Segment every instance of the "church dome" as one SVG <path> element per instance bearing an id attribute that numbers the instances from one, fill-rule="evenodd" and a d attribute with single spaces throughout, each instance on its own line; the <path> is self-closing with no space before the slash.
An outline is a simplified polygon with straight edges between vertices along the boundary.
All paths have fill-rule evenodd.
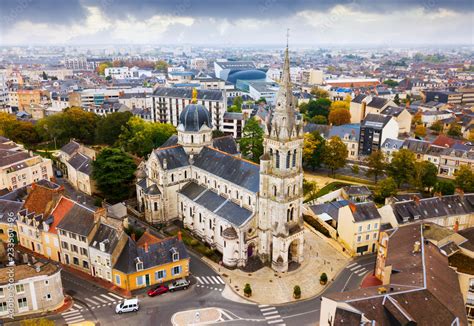
<path id="1" fill-rule="evenodd" d="M 199 131 L 203 125 L 205 125 L 210 128 L 212 128 L 212 125 L 209 112 L 203 105 L 197 104 L 188 104 L 184 109 L 181 114 L 179 119 L 180 123 L 184 127 L 184 131 Z"/>

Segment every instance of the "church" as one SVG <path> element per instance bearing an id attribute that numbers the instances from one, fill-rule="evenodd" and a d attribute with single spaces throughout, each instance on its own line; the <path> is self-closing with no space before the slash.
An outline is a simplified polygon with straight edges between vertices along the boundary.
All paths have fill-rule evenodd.
<path id="1" fill-rule="evenodd" d="M 264 153 L 260 159 L 260 164 L 256 164 L 240 157 L 235 141 L 231 136 L 212 139 L 212 121 L 209 111 L 195 101 L 184 108 L 179 118 L 177 133 L 164 144 L 152 152 L 149 157 L 139 168 L 136 187 L 139 210 L 143 212 L 147 221 L 154 224 L 168 222 L 177 218 L 198 238 L 220 252 L 223 256 L 222 263 L 229 267 L 245 267 L 250 257 L 255 256 L 278 272 L 286 272 L 290 262 L 301 263 L 303 259 L 304 233 L 302 212 L 303 190 L 302 150 L 303 146 L 303 122 L 296 110 L 296 100 L 292 92 L 288 48 L 286 47 L 282 80 L 274 106 L 264 125 Z"/>

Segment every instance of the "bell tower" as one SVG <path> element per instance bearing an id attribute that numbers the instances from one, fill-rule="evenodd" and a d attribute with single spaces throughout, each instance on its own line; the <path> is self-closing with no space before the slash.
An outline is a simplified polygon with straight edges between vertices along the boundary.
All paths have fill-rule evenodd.
<path id="1" fill-rule="evenodd" d="M 292 92 L 288 46 L 285 51 L 283 74 L 274 109 L 269 114 L 265 125 L 264 146 L 264 153 L 261 158 L 260 169 L 259 212 L 258 226 L 260 243 L 259 248 L 260 256 L 266 261 L 270 261 L 274 270 L 284 272 L 288 270 L 288 264 L 293 261 L 299 263 L 303 260 L 304 231 L 301 207 L 303 199 L 303 177 L 302 160 L 303 138 L 303 126 L 301 117 L 296 112 L 296 100 Z"/>

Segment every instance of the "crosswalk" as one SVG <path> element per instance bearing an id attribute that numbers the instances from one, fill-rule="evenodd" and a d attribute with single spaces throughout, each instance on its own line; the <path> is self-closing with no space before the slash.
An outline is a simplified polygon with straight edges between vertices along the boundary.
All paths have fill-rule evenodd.
<path id="1" fill-rule="evenodd" d="M 205 288 L 216 291 L 221 292 L 223 291 L 225 283 L 221 277 L 217 275 L 215 276 L 195 276 L 197 282 L 196 286 L 199 288 Z"/>
<path id="2" fill-rule="evenodd" d="M 267 305 L 258 305 L 259 309 L 265 319 L 267 323 L 268 324 L 274 326 L 284 326 L 286 325 L 280 315 L 276 307 Z"/>
<path id="3" fill-rule="evenodd" d="M 353 263 L 347 266 L 346 265 L 346 269 L 348 269 L 353 273 L 359 276 L 361 276 L 365 275 L 368 271 L 365 267 L 362 266 L 357 263 Z"/>
<path id="4" fill-rule="evenodd" d="M 83 316 L 81 311 L 77 309 L 73 308 L 66 312 L 62 313 L 61 314 L 66 324 L 71 324 L 81 322 L 85 320 L 84 316 Z M 77 304 L 73 305 L 76 306 L 76 305 Z"/>
<path id="5" fill-rule="evenodd" d="M 109 306 L 117 304 L 125 299 L 113 293 L 109 292 L 110 293 L 97 295 L 82 299 L 84 300 L 87 305 L 91 310 L 97 309 L 103 307 Z M 80 310 L 82 309 L 86 309 L 87 308 L 80 303 L 76 303 L 75 302 L 74 307 Z"/>

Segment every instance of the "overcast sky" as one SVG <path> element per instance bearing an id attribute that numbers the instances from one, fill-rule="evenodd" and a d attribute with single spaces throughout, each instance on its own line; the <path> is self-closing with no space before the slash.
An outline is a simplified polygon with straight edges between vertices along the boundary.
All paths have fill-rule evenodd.
<path id="1" fill-rule="evenodd" d="M 290 43 L 310 45 L 327 44 L 341 45 L 348 44 L 370 44 L 386 46 L 398 44 L 474 44 L 474 0 L 353 0 L 348 1 L 328 0 L 219 0 L 24 0 L 0 0 L 0 45 L 61 44 L 171 44 L 188 43 L 192 44 L 249 45 L 285 44 L 286 29 L 290 28 Z"/>

